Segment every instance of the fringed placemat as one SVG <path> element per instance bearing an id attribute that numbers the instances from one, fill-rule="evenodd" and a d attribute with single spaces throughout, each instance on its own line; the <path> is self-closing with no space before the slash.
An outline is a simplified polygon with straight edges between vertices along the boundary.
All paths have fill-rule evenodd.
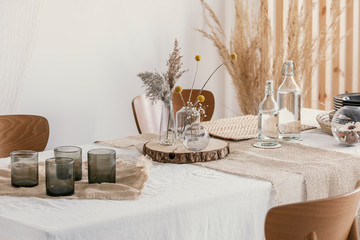
<path id="1" fill-rule="evenodd" d="M 257 134 L 258 126 L 258 117 L 254 115 L 246 115 L 244 116 L 240 116 L 238 117 L 221 119 L 212 121 L 204 122 L 202 124 L 207 130 L 211 136 L 223 139 L 236 141 L 249 139 L 256 138 Z M 313 129 L 317 127 L 302 124 L 302 131 Z"/>
<path id="2" fill-rule="evenodd" d="M 134 200 L 138 199 L 148 178 L 149 172 L 153 162 L 148 157 L 142 156 L 135 162 L 137 163 L 126 161 L 116 161 L 116 183 L 88 184 L 88 175 L 87 162 L 83 162 L 82 168 L 83 175 L 81 180 L 75 182 L 75 192 L 72 196 L 53 197 L 46 195 L 45 178 L 45 162 L 39 162 L 39 185 L 29 188 L 20 187 L 20 188 L 11 187 L 11 169 L 0 169 L 0 196 L 6 195 L 10 196 L 25 197 L 52 198 L 81 199 L 91 199 L 114 200 Z"/>

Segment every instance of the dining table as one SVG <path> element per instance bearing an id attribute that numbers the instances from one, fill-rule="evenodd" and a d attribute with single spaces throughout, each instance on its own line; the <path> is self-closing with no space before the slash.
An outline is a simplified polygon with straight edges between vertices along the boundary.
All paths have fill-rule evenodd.
<path id="1" fill-rule="evenodd" d="M 150 170 L 148 179 L 139 198 L 135 200 L 121 200 L 73 199 L 0 196 L 0 239 L 9 240 L 13 239 L 42 240 L 59 239 L 63 240 L 122 239 L 152 239 L 161 240 L 174 239 L 197 240 L 204 239 L 208 240 L 231 239 L 265 239 L 264 232 L 264 224 L 267 211 L 278 204 L 277 197 L 271 182 L 246 176 L 240 176 L 192 164 L 154 163 Z M 302 137 L 299 143 L 308 146 L 326 149 L 351 154 L 359 154 L 359 147 L 345 147 L 341 145 L 330 135 L 324 132 L 316 122 L 316 117 L 320 110 L 303 108 L 302 113 L 302 123 L 319 127 L 319 128 L 302 132 Z M 143 154 L 134 147 L 122 148 L 111 147 L 99 144 L 90 143 L 79 146 L 83 149 L 83 161 L 86 161 L 86 152 L 94 148 L 104 147 L 114 149 L 119 160 L 135 161 Z M 302 184 L 297 184 L 288 189 L 289 193 L 299 197 L 304 190 Z M 39 162 L 44 161 L 48 158 L 53 157 L 53 149 L 39 153 Z M 2 158 L 0 162 L 0 168 L 9 168 L 10 158 Z"/>

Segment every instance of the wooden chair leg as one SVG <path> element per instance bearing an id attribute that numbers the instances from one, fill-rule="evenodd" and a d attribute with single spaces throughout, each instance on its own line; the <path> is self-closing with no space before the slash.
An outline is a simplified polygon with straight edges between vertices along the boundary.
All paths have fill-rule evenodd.
<path id="1" fill-rule="evenodd" d="M 313 231 L 308 235 L 307 236 L 304 240 L 317 240 L 317 236 L 316 232 Z"/>
<path id="2" fill-rule="evenodd" d="M 354 220 L 349 233 L 347 240 L 359 240 L 358 230 L 357 217 L 355 216 Z"/>

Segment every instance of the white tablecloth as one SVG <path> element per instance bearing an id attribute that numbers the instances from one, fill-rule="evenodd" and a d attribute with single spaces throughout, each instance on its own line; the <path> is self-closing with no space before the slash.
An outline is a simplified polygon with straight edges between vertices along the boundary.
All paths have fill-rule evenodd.
<path id="1" fill-rule="evenodd" d="M 267 210 L 276 204 L 275 195 L 269 182 L 228 174 L 209 169 L 191 165 L 155 164 L 151 170 L 149 179 L 139 200 L 131 201 L 81 200 L 25 198 L 12 197 L 4 196 L 0 197 L 0 239 L 8 240 L 13 239 L 74 239 L 78 240 L 105 239 L 197 239 L 254 239 L 264 239 L 264 221 Z M 312 130 L 303 133 L 303 144 L 351 153 L 358 153 L 358 147 L 346 148 L 339 146 L 333 138 L 320 130 Z M 140 154 L 134 149 L 116 149 L 118 155 L 123 159 L 136 159 Z M 314 125 L 317 111 L 306 109 L 303 113 L 303 123 Z M 52 156 L 52 151 L 47 151 L 39 154 L 40 162 Z M 88 150 L 102 146 L 92 144 L 83 146 L 84 159 Z M 289 190 L 301 197 L 302 184 Z M 7 167 L 9 163 L 8 159 L 0 159 L 0 167 Z"/>

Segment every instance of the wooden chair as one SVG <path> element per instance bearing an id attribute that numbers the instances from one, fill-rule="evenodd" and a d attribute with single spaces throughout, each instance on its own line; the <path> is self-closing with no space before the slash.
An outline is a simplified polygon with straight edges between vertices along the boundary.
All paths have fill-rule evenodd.
<path id="1" fill-rule="evenodd" d="M 49 126 L 48 122 L 46 118 L 40 116 L 30 115 L 2 115 L 0 118 L 0 158 L 8 157 L 12 151 L 19 150 L 24 150 L 43 151 L 47 144 L 49 136 Z"/>
<path id="2" fill-rule="evenodd" d="M 356 216 L 360 198 L 360 181 L 357 182 L 354 192 L 336 197 L 300 203 L 285 205 L 272 208 L 267 214 L 265 222 L 265 236 L 267 240 L 290 240 L 350 240 L 358 240 L 357 221 Z"/>
<path id="3" fill-rule="evenodd" d="M 202 121 L 210 121 L 213 115 L 215 106 L 215 99 L 213 93 L 207 90 L 203 90 L 201 94 L 205 97 L 205 101 L 202 103 L 204 110 L 205 108 L 206 115 L 207 116 L 202 119 Z M 175 114 L 178 111 L 183 107 L 183 103 L 179 94 L 174 93 L 173 96 L 173 106 Z M 190 100 L 193 104 L 195 102 L 200 92 L 200 89 L 193 89 L 192 95 Z M 186 103 L 188 101 L 191 89 L 183 89 L 182 94 L 183 97 Z"/>
<path id="4" fill-rule="evenodd" d="M 132 107 L 135 120 L 138 131 L 140 134 L 149 132 L 158 133 L 159 131 L 161 115 L 161 109 L 162 107 L 161 102 L 158 101 L 156 104 L 152 104 L 150 100 L 146 98 L 145 94 L 133 98 L 132 103 Z"/>

